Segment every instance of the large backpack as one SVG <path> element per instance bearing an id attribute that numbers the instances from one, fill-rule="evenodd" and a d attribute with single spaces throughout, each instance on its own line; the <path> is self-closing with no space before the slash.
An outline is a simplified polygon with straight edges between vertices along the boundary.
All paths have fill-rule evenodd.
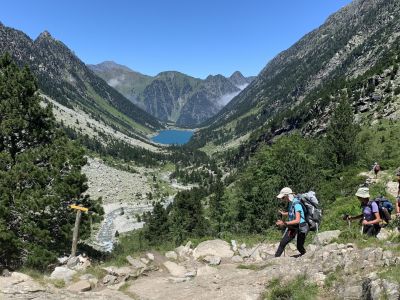
<path id="1" fill-rule="evenodd" d="M 319 208 L 319 202 L 314 191 L 309 191 L 308 193 L 300 194 L 297 196 L 300 201 L 301 206 L 302 205 L 305 215 L 306 222 L 308 223 L 311 232 L 312 231 L 318 231 L 322 218 L 322 209 Z"/>
<path id="2" fill-rule="evenodd" d="M 389 223 L 391 219 L 391 214 L 393 210 L 393 204 L 386 198 L 382 196 L 376 198 L 368 203 L 368 206 L 370 206 L 372 211 L 372 202 L 375 202 L 378 206 L 379 212 L 381 219 L 385 221 L 387 223 Z"/>

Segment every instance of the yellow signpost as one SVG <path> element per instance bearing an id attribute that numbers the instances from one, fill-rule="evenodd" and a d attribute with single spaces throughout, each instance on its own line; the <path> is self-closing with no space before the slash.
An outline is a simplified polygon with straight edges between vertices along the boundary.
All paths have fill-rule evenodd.
<path id="1" fill-rule="evenodd" d="M 87 210 L 89 209 L 81 206 L 74 205 L 70 205 L 70 208 L 80 210 L 85 212 L 89 211 Z"/>
<path id="2" fill-rule="evenodd" d="M 73 239 L 72 243 L 71 256 L 74 257 L 76 256 L 77 243 L 78 241 L 79 228 L 81 217 L 82 210 L 84 212 L 88 212 L 88 208 L 76 205 L 70 205 L 71 210 L 72 209 L 74 209 L 77 211 L 74 229 L 73 234 Z"/>

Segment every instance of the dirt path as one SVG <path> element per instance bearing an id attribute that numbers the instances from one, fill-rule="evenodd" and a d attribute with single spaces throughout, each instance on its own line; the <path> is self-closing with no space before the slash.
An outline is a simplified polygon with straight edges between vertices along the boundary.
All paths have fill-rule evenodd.
<path id="1" fill-rule="evenodd" d="M 385 171 L 383 171 L 379 172 L 378 176 L 376 179 L 374 173 L 371 171 L 367 172 L 363 172 L 358 175 L 365 176 L 367 177 L 366 183 L 367 181 L 368 185 L 374 184 L 382 182 L 384 183 L 386 182 L 385 187 L 386 185 L 386 192 L 394 197 L 397 197 L 398 191 L 398 186 L 399 186 L 398 182 L 392 181 L 392 176 Z"/>
<path id="2" fill-rule="evenodd" d="M 236 264 L 224 264 L 217 267 L 207 267 L 203 275 L 199 275 L 192 279 L 185 282 L 177 283 L 172 283 L 166 275 L 162 272 L 152 274 L 148 277 L 143 277 L 133 282 L 127 290 L 132 294 L 137 295 L 139 299 L 145 299 L 162 300 L 167 299 L 182 300 L 191 299 L 195 300 L 218 299 L 224 300 L 229 299 L 245 300 L 260 299 L 260 295 L 264 292 L 268 279 L 265 275 L 265 271 L 255 271 L 244 269 L 238 269 Z"/>

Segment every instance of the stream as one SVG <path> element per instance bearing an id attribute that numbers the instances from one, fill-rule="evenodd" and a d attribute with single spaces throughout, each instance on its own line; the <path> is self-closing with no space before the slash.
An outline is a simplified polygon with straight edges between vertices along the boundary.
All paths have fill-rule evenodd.
<path id="1" fill-rule="evenodd" d="M 116 231 L 122 232 L 126 232 L 142 228 L 145 222 L 138 222 L 135 216 L 138 214 L 141 215 L 145 212 L 152 211 L 153 207 L 151 204 L 140 204 L 142 205 L 130 206 L 123 206 L 116 209 L 106 214 L 102 223 L 99 231 L 97 234 L 94 242 L 92 242 L 93 246 L 98 250 L 104 252 L 110 252 L 113 250 L 115 239 L 115 235 Z M 164 199 L 164 207 L 168 206 L 173 200 L 173 196 L 170 196 Z"/>

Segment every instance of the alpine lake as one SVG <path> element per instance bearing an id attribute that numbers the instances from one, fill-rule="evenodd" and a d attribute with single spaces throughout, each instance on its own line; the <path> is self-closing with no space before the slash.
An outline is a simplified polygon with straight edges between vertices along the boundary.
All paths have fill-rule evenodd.
<path id="1" fill-rule="evenodd" d="M 157 135 L 150 139 L 154 142 L 162 144 L 167 144 L 171 145 L 173 144 L 178 145 L 182 145 L 187 143 L 193 135 L 195 131 L 189 130 L 183 130 L 170 129 L 166 130 L 161 130 Z"/>

